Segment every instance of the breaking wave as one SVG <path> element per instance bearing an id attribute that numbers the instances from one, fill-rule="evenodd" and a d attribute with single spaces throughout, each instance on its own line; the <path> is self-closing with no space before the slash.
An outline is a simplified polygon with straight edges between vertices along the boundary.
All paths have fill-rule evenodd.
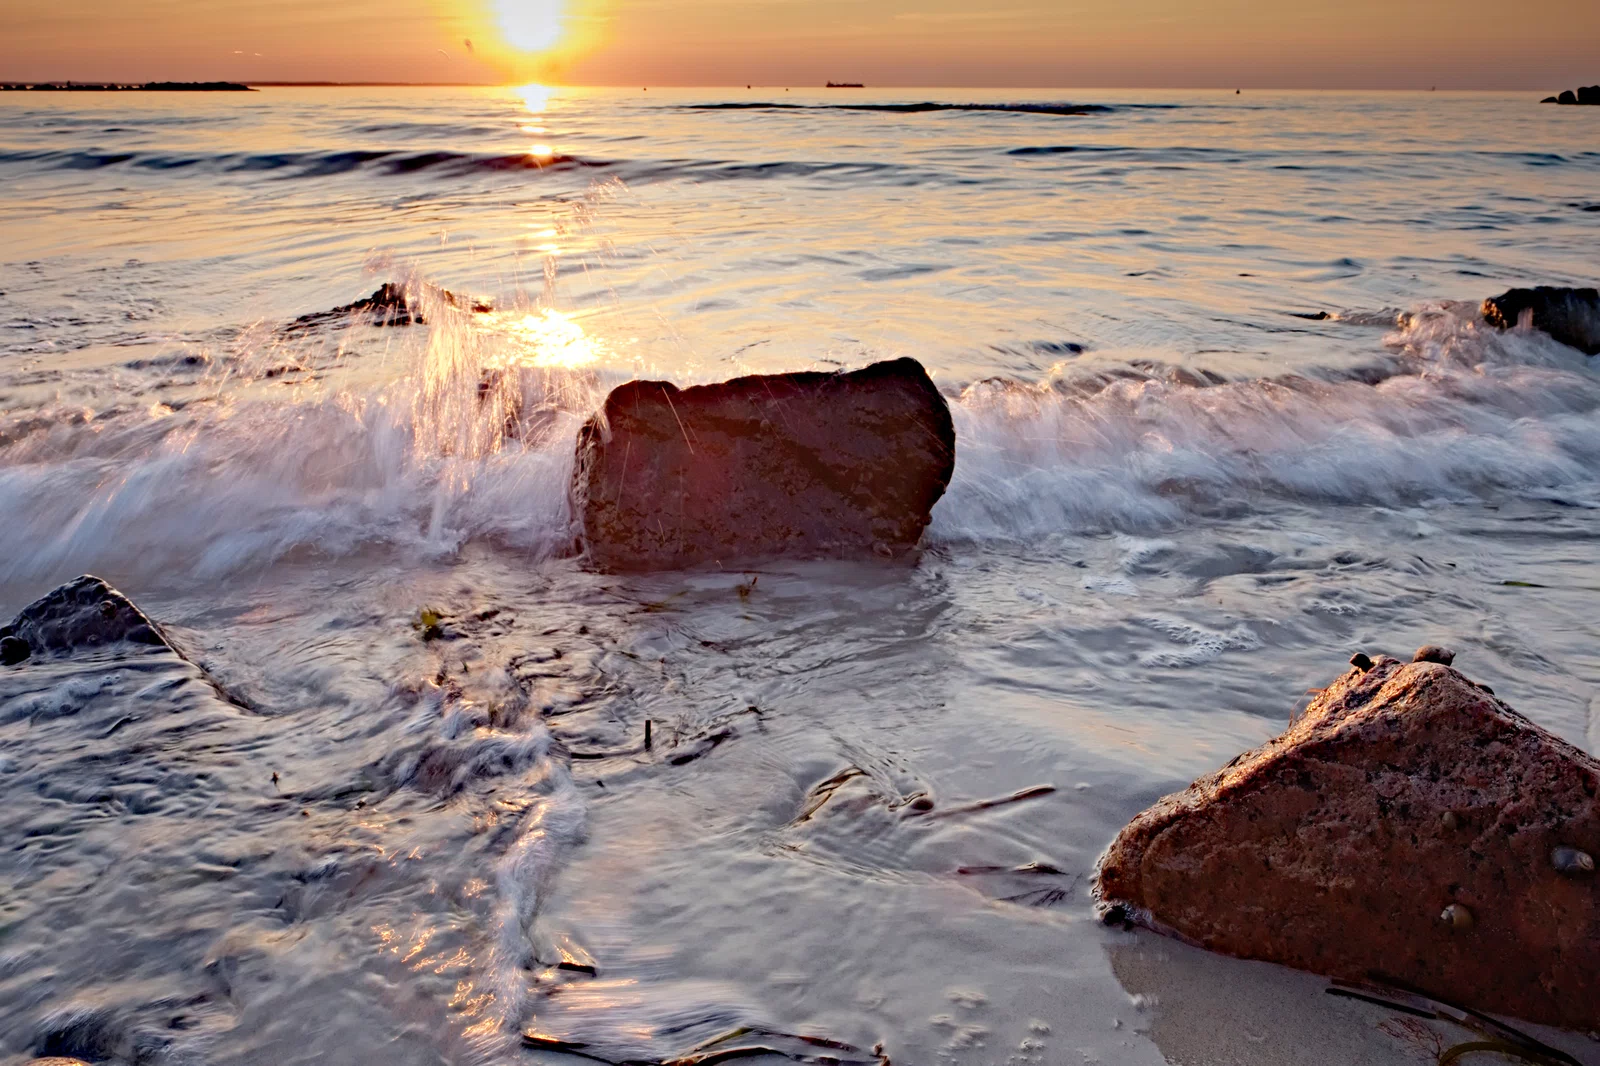
<path id="1" fill-rule="evenodd" d="M 959 441 L 955 476 L 929 531 L 934 541 L 1024 541 L 1063 532 L 1146 531 L 1175 527 L 1192 515 L 1236 512 L 1261 499 L 1378 505 L 1518 493 L 1600 506 L 1600 380 L 1583 355 L 1531 330 L 1492 331 L 1460 307 L 1436 306 L 1408 316 L 1386 339 L 1385 365 L 1355 373 L 1232 380 L 1150 360 L 1089 369 L 1065 360 L 1039 381 L 991 379 L 970 384 L 951 399 Z M 622 374 L 526 366 L 496 369 L 486 340 L 468 315 L 440 306 L 409 374 L 376 391 L 309 394 L 296 401 L 218 397 L 179 409 L 35 412 L 0 427 L 0 500 L 12 549 L 0 560 L 0 580 L 49 581 L 90 569 L 122 574 L 181 566 L 197 575 L 219 575 L 300 552 L 339 557 L 377 544 L 438 557 L 482 538 L 545 558 L 571 550 L 568 492 L 576 430 Z M 248 377 L 240 368 L 206 367 L 203 372 Z"/>

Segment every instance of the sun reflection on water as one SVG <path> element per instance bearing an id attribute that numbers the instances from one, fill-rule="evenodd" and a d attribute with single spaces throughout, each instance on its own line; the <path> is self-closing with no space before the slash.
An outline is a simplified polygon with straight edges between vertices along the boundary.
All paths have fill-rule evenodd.
<path id="1" fill-rule="evenodd" d="M 567 313 L 547 308 L 540 311 L 509 313 L 495 325 L 513 342 L 514 350 L 507 353 L 506 362 L 511 365 L 545 369 L 580 369 L 598 363 L 604 353 L 602 343 L 588 335 L 575 319 Z"/>
<path id="2" fill-rule="evenodd" d="M 534 83 L 530 83 L 519 87 L 515 90 L 522 98 L 529 112 L 537 115 L 541 114 L 547 109 L 554 92 L 552 87 Z"/>

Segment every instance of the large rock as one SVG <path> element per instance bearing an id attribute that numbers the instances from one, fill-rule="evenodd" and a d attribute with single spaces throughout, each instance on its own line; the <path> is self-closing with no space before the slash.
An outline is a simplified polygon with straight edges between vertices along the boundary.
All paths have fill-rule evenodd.
<path id="1" fill-rule="evenodd" d="M 953 473 L 955 437 L 948 406 L 919 363 L 906 357 L 848 373 L 800 373 L 746 377 L 682 390 L 667 382 L 637 381 L 619 386 L 579 434 L 572 507 L 592 564 L 606 570 L 666 569 L 709 564 L 730 566 L 768 556 L 898 556 L 916 545 Z"/>
<path id="2" fill-rule="evenodd" d="M 1557 96 L 1543 98 L 1542 103 L 1556 103 L 1566 105 L 1600 105 L 1600 85 L 1581 87 L 1575 92 L 1571 90 L 1564 90 Z"/>
<path id="3" fill-rule="evenodd" d="M 1600 762 L 1531 723 L 1448 665 L 1449 654 L 1429 648 L 1411 665 L 1384 657 L 1339 677 L 1284 734 L 1140 814 L 1122 831 L 1100 862 L 1096 889 L 1108 920 L 1129 919 L 1230 955 L 1275 962 L 1346 980 L 1389 979 L 1447 1001 L 1545 1023 L 1585 1029 L 1600 1028 L 1600 894 L 1592 857 L 1600 853 Z"/>
<path id="4" fill-rule="evenodd" d="M 1541 286 L 1529 289 L 1518 288 L 1484 301 L 1482 311 L 1485 321 L 1492 326 L 1504 329 L 1517 326 L 1524 311 L 1531 311 L 1531 324 L 1561 342 L 1591 355 L 1600 354 L 1600 292 L 1593 288 L 1568 288 Z"/>
<path id="5" fill-rule="evenodd" d="M 34 656 L 60 656 L 121 644 L 172 647 L 158 626 L 124 595 L 101 579 L 87 574 L 56 589 L 23 609 L 10 623 L 0 628 L 0 654 L 8 666 Z"/>

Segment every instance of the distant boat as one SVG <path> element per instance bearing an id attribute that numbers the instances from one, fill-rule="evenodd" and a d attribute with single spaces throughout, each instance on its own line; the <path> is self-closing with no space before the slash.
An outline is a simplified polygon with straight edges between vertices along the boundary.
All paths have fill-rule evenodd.
<path id="1" fill-rule="evenodd" d="M 830 81 L 826 83 L 826 88 L 844 88 L 857 89 L 866 87 L 861 83 L 837 83 Z"/>

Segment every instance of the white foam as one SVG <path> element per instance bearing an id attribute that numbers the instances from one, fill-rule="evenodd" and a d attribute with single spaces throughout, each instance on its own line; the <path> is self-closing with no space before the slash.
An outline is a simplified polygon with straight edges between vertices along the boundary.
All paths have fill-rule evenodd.
<path id="1" fill-rule="evenodd" d="M 474 329 L 469 317 L 440 308 L 412 365 L 387 385 L 339 391 L 304 389 L 261 395 L 219 388 L 216 401 L 88 417 L 76 406 L 25 415 L 34 428 L 0 449 L 0 512 L 7 516 L 0 580 L 43 584 L 94 569 L 128 577 L 181 573 L 211 579 L 300 551 L 340 557 L 379 544 L 430 557 L 448 556 L 472 539 L 493 539 L 537 558 L 565 551 L 571 542 L 568 490 L 576 429 L 601 400 L 608 382 L 591 370 L 540 366 L 539 352 L 506 368 L 505 335 Z M 957 471 L 929 529 L 934 541 L 1026 541 L 1061 532 L 1116 531 L 1144 535 L 1178 526 L 1191 514 L 1260 505 L 1264 499 L 1391 505 L 1499 492 L 1595 498 L 1600 464 L 1600 381 L 1580 354 L 1530 330 L 1486 331 L 1472 318 L 1442 306 L 1416 311 L 1387 341 L 1396 373 L 1375 385 L 1356 380 L 1251 379 L 1204 387 L 1170 376 L 1074 380 L 1065 366 L 1038 383 L 988 382 L 970 387 L 951 405 L 958 432 Z"/>
<path id="2" fill-rule="evenodd" d="M 1411 315 L 1406 327 L 1387 338 L 1398 372 L 1373 386 L 1360 380 L 1252 379 L 1203 388 L 1159 378 L 1119 378 L 1092 390 L 1059 372 L 1034 385 L 986 382 L 968 388 L 953 407 L 958 436 L 956 475 L 946 496 L 935 508 L 931 533 L 938 541 L 1031 539 L 1059 532 L 1160 530 L 1199 510 L 1236 508 L 1264 496 L 1317 502 L 1397 504 L 1413 500 L 1458 499 L 1489 491 L 1538 492 L 1565 487 L 1593 488 L 1600 470 L 1600 382 L 1581 354 L 1533 331 L 1486 332 L 1479 323 L 1441 307 Z"/>

